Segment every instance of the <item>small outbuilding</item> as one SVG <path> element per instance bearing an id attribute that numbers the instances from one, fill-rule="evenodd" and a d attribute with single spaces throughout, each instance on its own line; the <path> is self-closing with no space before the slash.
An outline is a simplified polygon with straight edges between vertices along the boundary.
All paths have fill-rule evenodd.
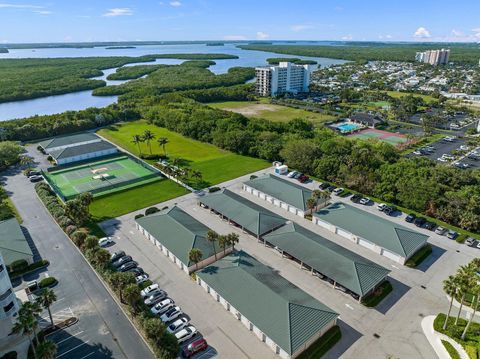
<path id="1" fill-rule="evenodd" d="M 355 123 L 361 124 L 368 127 L 373 128 L 374 128 L 378 125 L 382 124 L 385 122 L 380 116 L 376 115 L 372 115 L 368 113 L 360 112 L 358 112 L 351 115 L 350 120 Z"/>
<path id="2" fill-rule="evenodd" d="M 136 227 L 142 234 L 160 249 L 162 253 L 170 259 L 182 270 L 188 274 L 194 271 L 212 263 L 221 258 L 226 254 L 230 253 L 232 249 L 229 245 L 223 252 L 217 245 L 215 252 L 213 245 L 206 239 L 209 228 L 175 205 L 174 207 L 143 217 L 136 219 Z M 202 253 L 202 260 L 196 264 L 189 260 L 189 252 L 194 248 L 199 249 Z"/>
<path id="3" fill-rule="evenodd" d="M 57 151 L 65 148 L 94 143 L 101 141 L 101 138 L 94 133 L 88 132 L 64 136 L 59 136 L 48 139 L 43 141 L 38 144 L 46 153 L 50 153 L 52 151 Z"/>
<path id="4" fill-rule="evenodd" d="M 24 260 L 29 264 L 33 263 L 34 259 L 33 253 L 21 227 L 16 218 L 11 218 L 6 220 L 0 221 L 0 251 L 7 266 L 11 265 L 14 262 L 20 260 Z"/>
<path id="5" fill-rule="evenodd" d="M 60 149 L 47 152 L 54 160 L 58 165 L 62 165 L 81 161 L 96 158 L 102 157 L 114 154 L 118 152 L 118 148 L 112 144 L 106 141 L 101 140 L 101 141 L 67 147 Z"/>
<path id="6" fill-rule="evenodd" d="M 231 254 L 203 269 L 197 273 L 197 283 L 250 331 L 282 358 L 287 359 L 297 357 L 337 323 L 338 314 L 281 276 L 276 272 L 258 261 L 244 251 L 240 251 Z"/>

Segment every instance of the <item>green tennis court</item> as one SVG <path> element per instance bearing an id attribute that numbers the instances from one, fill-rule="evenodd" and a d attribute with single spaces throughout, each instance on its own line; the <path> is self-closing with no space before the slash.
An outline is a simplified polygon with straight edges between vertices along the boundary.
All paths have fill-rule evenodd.
<path id="1" fill-rule="evenodd" d="M 405 143 L 408 141 L 407 137 L 401 134 L 375 129 L 365 129 L 356 133 L 349 136 L 349 137 L 366 140 L 371 139 L 377 139 L 381 141 L 386 142 L 395 146 Z"/>
<path id="2" fill-rule="evenodd" d="M 78 194 L 86 192 L 91 192 L 96 197 L 121 190 L 137 186 L 141 184 L 148 183 L 162 179 L 159 174 L 140 162 L 127 156 L 120 156 L 99 161 L 84 163 L 79 166 L 75 166 L 45 173 L 47 180 L 58 193 L 62 197 L 66 200 L 72 199 Z"/>

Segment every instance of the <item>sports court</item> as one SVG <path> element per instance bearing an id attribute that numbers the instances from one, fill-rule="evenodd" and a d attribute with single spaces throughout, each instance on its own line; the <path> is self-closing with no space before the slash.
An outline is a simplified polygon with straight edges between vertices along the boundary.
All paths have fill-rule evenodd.
<path id="1" fill-rule="evenodd" d="M 51 186 L 66 200 L 73 199 L 76 195 L 86 192 L 91 192 L 96 197 L 109 193 L 137 186 L 141 184 L 148 183 L 162 179 L 159 174 L 140 162 L 133 159 L 127 156 L 121 156 L 98 161 L 84 163 L 81 165 L 44 173 Z"/>
<path id="2" fill-rule="evenodd" d="M 371 139 L 377 139 L 386 142 L 395 146 L 405 143 L 408 141 L 407 137 L 401 134 L 380 130 L 368 128 L 360 131 L 354 134 L 347 136 L 349 137 L 366 140 Z"/>

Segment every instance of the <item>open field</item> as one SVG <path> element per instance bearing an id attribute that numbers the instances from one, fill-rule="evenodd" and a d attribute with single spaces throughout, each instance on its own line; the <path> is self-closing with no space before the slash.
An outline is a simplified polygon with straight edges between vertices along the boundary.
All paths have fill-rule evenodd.
<path id="1" fill-rule="evenodd" d="M 398 98 L 406 96 L 411 95 L 415 97 L 419 97 L 421 98 L 428 104 L 437 100 L 433 97 L 428 95 L 424 95 L 415 93 L 404 92 L 394 91 L 386 91 L 387 95 L 394 98 Z"/>
<path id="2" fill-rule="evenodd" d="M 94 222 L 99 222 L 107 219 L 114 218 L 127 213 L 143 208 L 151 206 L 182 195 L 187 194 L 187 190 L 170 180 L 165 179 L 147 184 L 138 187 L 123 191 L 114 193 L 110 195 L 95 199 L 90 206 L 90 212 Z"/>
<path id="3" fill-rule="evenodd" d="M 255 117 L 277 122 L 282 122 L 291 120 L 297 118 L 301 118 L 312 121 L 313 123 L 318 124 L 335 119 L 335 117 L 326 114 L 316 113 L 300 109 L 297 109 L 285 106 L 270 104 L 264 101 L 256 102 L 234 101 L 222 102 L 208 104 L 212 107 L 234 112 L 239 113 L 247 117 Z"/>
<path id="4" fill-rule="evenodd" d="M 140 151 L 143 153 L 150 153 L 147 144 L 140 144 L 140 148 L 131 141 L 133 136 L 137 134 L 142 135 L 144 131 L 148 129 L 154 133 L 156 138 L 164 137 L 168 138 L 168 143 L 166 146 L 166 152 L 169 159 L 178 158 L 186 166 L 202 173 L 202 179 L 206 185 L 212 185 L 250 173 L 268 167 L 270 164 L 266 161 L 250 157 L 238 155 L 228 151 L 223 150 L 213 145 L 190 139 L 172 131 L 149 124 L 145 121 L 136 121 L 115 126 L 111 128 L 99 130 L 98 134 L 106 138 L 121 147 L 136 155 L 140 155 Z M 151 141 L 152 153 L 163 155 L 163 150 L 156 140 Z"/>
<path id="5" fill-rule="evenodd" d="M 138 186 L 144 184 L 160 180 L 160 174 L 126 156 L 117 156 L 106 159 L 93 161 L 76 166 L 72 166 L 62 169 L 44 173 L 48 181 L 65 201 L 73 198 L 77 195 L 86 192 L 90 192 L 96 197 Z"/>

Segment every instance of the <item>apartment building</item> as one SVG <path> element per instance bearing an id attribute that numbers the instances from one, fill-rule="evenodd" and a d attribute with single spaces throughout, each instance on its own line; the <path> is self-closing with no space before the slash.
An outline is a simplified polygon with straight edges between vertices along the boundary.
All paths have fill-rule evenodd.
<path id="1" fill-rule="evenodd" d="M 279 65 L 273 66 L 260 67 L 256 68 L 256 91 L 259 96 L 275 96 L 284 93 L 292 93 L 307 92 L 309 86 L 311 73 L 314 69 L 314 65 L 299 65 L 288 62 L 280 62 Z"/>
<path id="2" fill-rule="evenodd" d="M 415 57 L 415 61 L 425 63 L 427 63 L 434 66 L 440 65 L 444 65 L 448 64 L 449 59 L 450 51 L 449 49 L 442 49 L 440 50 L 430 50 L 423 52 L 417 52 Z"/>

